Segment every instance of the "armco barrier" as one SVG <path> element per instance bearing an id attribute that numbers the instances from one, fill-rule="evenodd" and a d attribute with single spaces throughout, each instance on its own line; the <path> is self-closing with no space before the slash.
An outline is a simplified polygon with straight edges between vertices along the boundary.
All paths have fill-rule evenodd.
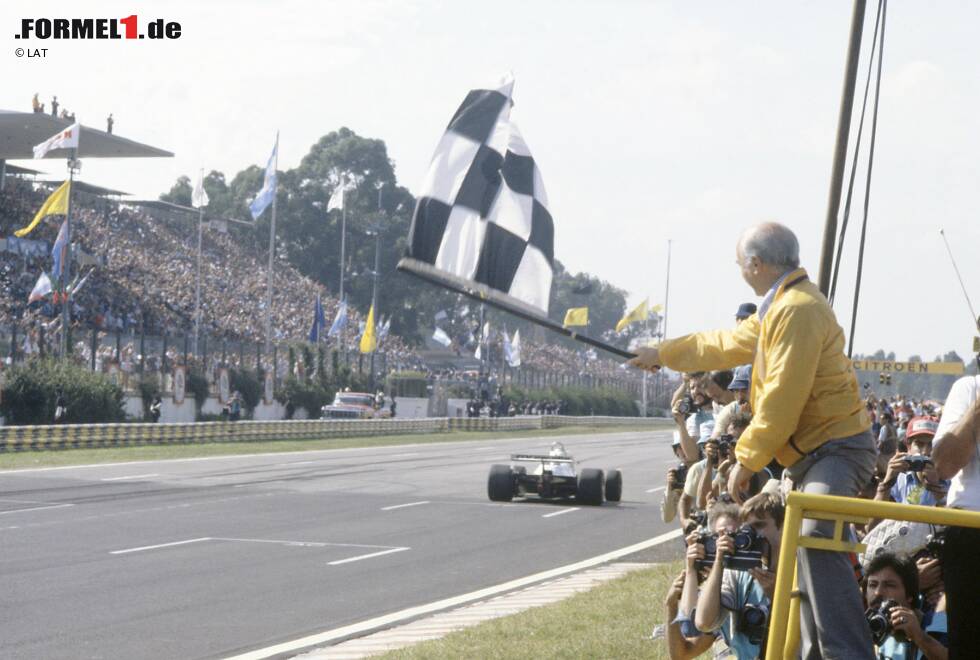
<path id="1" fill-rule="evenodd" d="M 574 426 L 602 427 L 643 425 L 662 420 L 651 418 L 546 416 L 522 416 L 509 418 L 433 418 L 411 419 L 332 420 L 253 421 L 159 424 L 111 424 L 16 426 L 0 426 L 0 453 L 9 452 L 87 448 L 225 442 L 251 442 L 273 440 L 304 440 L 455 431 L 487 431 L 553 429 Z"/>

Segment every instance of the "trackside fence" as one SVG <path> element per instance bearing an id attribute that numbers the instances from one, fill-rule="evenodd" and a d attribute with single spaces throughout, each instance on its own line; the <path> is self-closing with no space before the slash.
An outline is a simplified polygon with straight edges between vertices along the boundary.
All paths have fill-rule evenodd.
<path id="1" fill-rule="evenodd" d="M 800 638 L 799 594 L 793 590 L 796 583 L 797 549 L 801 547 L 832 551 L 862 553 L 866 551 L 866 545 L 843 540 L 847 523 L 865 524 L 872 518 L 888 519 L 950 526 L 980 528 L 980 512 L 841 497 L 791 492 L 787 497 L 780 552 L 766 655 L 767 659 L 797 658 Z M 833 538 L 800 536 L 803 519 L 830 520 L 835 522 Z M 823 606 L 834 607 L 834 603 L 827 603 Z"/>
<path id="2" fill-rule="evenodd" d="M 13 426 L 0 427 L 0 453 L 24 451 L 58 450 L 62 449 L 229 442 L 255 442 L 277 440 L 306 440 L 457 431 L 491 431 L 556 429 L 571 427 L 653 426 L 657 418 L 621 417 L 581 417 L 551 415 L 496 418 L 453 418 L 259 421 L 178 423 L 170 424 L 108 424 Z"/>

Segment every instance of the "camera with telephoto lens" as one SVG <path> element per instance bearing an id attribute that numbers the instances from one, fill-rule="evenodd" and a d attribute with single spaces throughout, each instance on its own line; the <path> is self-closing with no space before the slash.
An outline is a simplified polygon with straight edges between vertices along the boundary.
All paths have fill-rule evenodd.
<path id="1" fill-rule="evenodd" d="M 875 644 L 880 646 L 885 639 L 893 632 L 891 621 L 891 613 L 894 608 L 898 607 L 898 603 L 890 599 L 885 599 L 876 607 L 869 608 L 866 613 L 866 619 L 868 624 Z M 899 631 L 895 633 L 895 639 L 900 642 L 905 641 L 905 635 Z"/>
<path id="2" fill-rule="evenodd" d="M 678 412 L 684 415 L 688 415 L 696 411 L 698 407 L 691 395 L 686 395 L 677 403 L 676 408 Z"/>
<path id="3" fill-rule="evenodd" d="M 763 605 L 758 605 L 746 604 L 739 614 L 737 625 L 737 631 L 746 636 L 749 642 L 754 645 L 761 645 L 767 636 L 767 632 L 769 615 L 769 608 Z"/>
<path id="4" fill-rule="evenodd" d="M 768 543 L 764 536 L 760 535 L 754 528 L 748 525 L 744 525 L 732 533 L 725 533 L 733 538 L 735 549 L 734 553 L 724 556 L 724 567 L 734 570 L 743 571 L 761 567 L 763 554 L 768 550 Z M 706 532 L 700 535 L 698 542 L 705 547 L 705 557 L 697 561 L 698 568 L 710 568 L 714 563 L 717 551 L 718 534 Z"/>
<path id="5" fill-rule="evenodd" d="M 922 472 L 925 468 L 927 466 L 932 464 L 931 458 L 927 456 L 916 455 L 914 456 L 906 456 L 903 460 L 907 470 L 913 472 Z"/>
<path id="6" fill-rule="evenodd" d="M 684 488 L 688 469 L 687 463 L 681 462 L 674 470 L 674 475 L 668 487 L 671 490 L 679 490 Z"/>

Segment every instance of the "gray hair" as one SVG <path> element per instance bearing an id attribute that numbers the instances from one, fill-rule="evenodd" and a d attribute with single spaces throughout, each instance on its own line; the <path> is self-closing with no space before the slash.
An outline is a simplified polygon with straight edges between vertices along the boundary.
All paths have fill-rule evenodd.
<path id="1" fill-rule="evenodd" d="M 777 223 L 768 222 L 759 224 L 749 228 L 743 234 L 739 243 L 743 257 L 757 257 L 763 264 L 795 268 L 799 267 L 799 244 L 797 238 L 789 228 Z"/>

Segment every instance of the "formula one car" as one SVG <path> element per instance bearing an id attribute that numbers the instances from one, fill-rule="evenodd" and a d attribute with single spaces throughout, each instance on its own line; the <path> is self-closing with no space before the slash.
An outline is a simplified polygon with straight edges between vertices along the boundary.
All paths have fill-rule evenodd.
<path id="1" fill-rule="evenodd" d="M 601 505 L 603 501 L 620 502 L 622 491 L 622 473 L 615 468 L 605 473 L 600 469 L 586 468 L 577 473 L 576 468 L 577 463 L 566 451 L 562 444 L 555 442 L 547 455 L 521 454 L 511 454 L 512 465 L 495 464 L 491 468 L 488 480 L 488 496 L 491 501 L 507 502 L 516 497 L 526 497 L 533 494 L 543 499 L 563 499 L 574 498 L 578 502 L 590 505 Z M 529 472 L 528 467 L 515 463 L 529 463 L 535 465 Z"/>

